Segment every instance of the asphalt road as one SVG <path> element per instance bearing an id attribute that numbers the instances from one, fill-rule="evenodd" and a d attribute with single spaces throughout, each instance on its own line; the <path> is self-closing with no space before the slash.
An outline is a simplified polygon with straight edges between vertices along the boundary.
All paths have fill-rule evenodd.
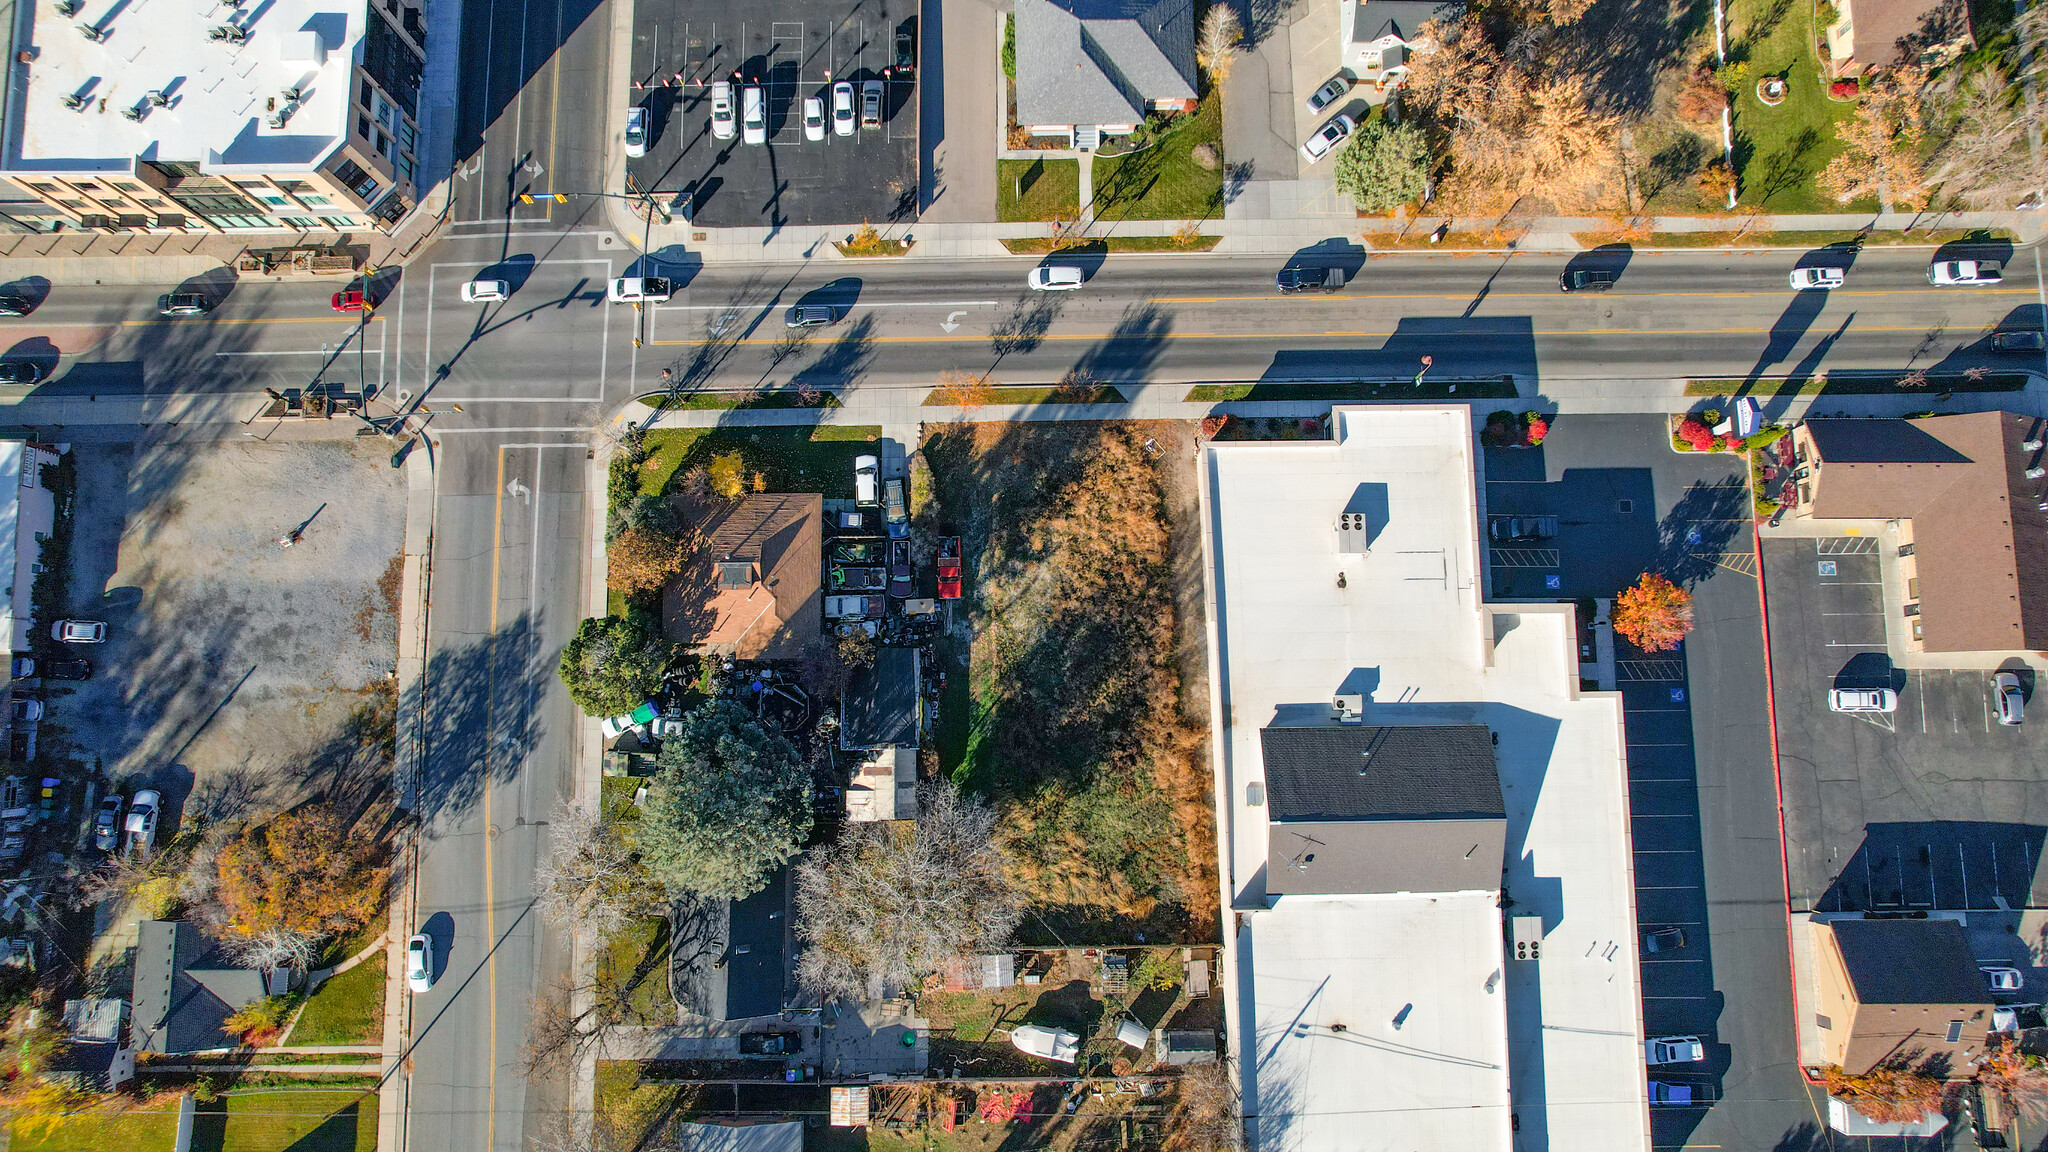
<path id="1" fill-rule="evenodd" d="M 1925 252 L 1869 250 L 1858 257 L 1846 290 L 1797 294 L 1782 286 L 1794 255 L 1650 254 L 1637 256 L 1611 293 L 1562 295 L 1554 287 L 1565 258 L 1532 254 L 1503 259 L 1384 255 L 1363 263 L 1353 284 L 1337 295 L 1279 296 L 1271 286 L 1276 260 L 1235 257 L 1122 257 L 1097 267 L 1078 292 L 1033 293 L 1022 286 L 1029 260 L 730 267 L 657 264 L 686 286 L 669 302 L 641 310 L 604 301 L 606 279 L 650 266 L 610 232 L 458 230 L 408 266 L 368 323 L 328 310 L 333 283 L 236 285 L 206 320 L 162 321 L 154 315 L 155 288 L 57 287 L 31 317 L 2 321 L 11 354 L 49 360 L 55 393 L 251 391 L 319 378 L 380 381 L 442 399 L 601 405 L 659 386 L 659 369 L 672 367 L 695 387 L 925 388 L 946 368 L 990 371 L 1000 383 L 1048 383 L 1075 369 L 1107 382 L 1401 379 L 1431 355 L 1434 377 L 1515 374 L 1540 397 L 1545 376 L 1626 380 L 1896 367 L 2043 369 L 2039 356 L 1992 352 L 1987 337 L 1994 329 L 2041 326 L 2042 300 L 2030 253 L 2015 262 L 2015 278 L 1997 289 L 1935 289 L 1924 281 Z M 781 324 L 783 310 L 798 301 L 832 304 L 837 323 L 794 336 Z M 480 274 L 513 282 L 510 301 L 462 305 L 459 285 Z"/>

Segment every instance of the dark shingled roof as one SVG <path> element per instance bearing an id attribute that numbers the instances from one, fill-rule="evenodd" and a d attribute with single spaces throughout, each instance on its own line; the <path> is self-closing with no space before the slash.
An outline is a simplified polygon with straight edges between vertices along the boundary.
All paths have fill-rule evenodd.
<path id="1" fill-rule="evenodd" d="M 871 749 L 887 746 L 916 747 L 918 743 L 919 688 L 919 654 L 915 648 L 881 648 L 873 664 L 855 671 L 842 698 L 841 748 L 848 749 Z"/>
<path id="2" fill-rule="evenodd" d="M 1350 43 L 1368 44 L 1390 34 L 1397 36 L 1405 43 L 1412 43 L 1422 24 L 1430 20 L 1447 20 L 1455 13 L 1452 5 L 1431 0 L 1364 0 L 1356 5 Z"/>
<path id="3" fill-rule="evenodd" d="M 787 953 L 785 929 L 788 924 L 788 869 L 777 869 L 763 890 L 740 901 L 693 899 L 678 902 L 672 922 L 675 931 L 670 948 L 674 986 L 686 1010 L 718 1022 L 773 1015 L 783 1009 Z"/>
<path id="4" fill-rule="evenodd" d="M 132 990 L 131 1046 L 142 1052 L 179 1053 L 234 1047 L 238 1041 L 223 1030 L 227 1018 L 265 994 L 264 975 L 254 970 L 216 966 L 198 967 L 202 961 L 213 959 L 212 950 L 194 926 L 186 922 L 146 921 L 139 922 Z"/>
<path id="5" fill-rule="evenodd" d="M 1830 922 L 1858 1001 L 1863 1004 L 1971 1004 L 1987 1000 L 1987 985 L 1974 960 L 1963 927 L 1950 919 L 1902 920 L 1843 919 Z"/>
<path id="6" fill-rule="evenodd" d="M 1261 735 L 1268 802 L 1273 819 L 1291 821 L 1501 818 L 1505 811 L 1489 730 L 1481 725 L 1375 727 L 1346 725 L 1321 727 L 1265 728 Z"/>

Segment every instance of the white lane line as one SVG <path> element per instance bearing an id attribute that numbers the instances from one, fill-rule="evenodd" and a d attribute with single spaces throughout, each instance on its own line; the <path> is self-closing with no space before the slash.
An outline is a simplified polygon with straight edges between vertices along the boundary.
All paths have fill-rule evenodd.
<path id="1" fill-rule="evenodd" d="M 318 350 L 266 350 L 244 351 L 217 351 L 212 354 L 218 357 L 302 356 L 322 356 L 335 355 L 338 351 L 329 347 Z M 381 359 L 385 352 L 381 348 L 376 350 L 368 350 L 370 354 L 378 355 Z"/>
<path id="2" fill-rule="evenodd" d="M 986 300 L 982 301 L 934 301 L 857 303 L 849 307 L 848 312 L 864 309 L 892 307 L 1000 307 L 1001 301 Z M 654 309 L 657 313 L 661 311 L 720 311 L 730 309 L 734 305 L 659 305 Z"/>

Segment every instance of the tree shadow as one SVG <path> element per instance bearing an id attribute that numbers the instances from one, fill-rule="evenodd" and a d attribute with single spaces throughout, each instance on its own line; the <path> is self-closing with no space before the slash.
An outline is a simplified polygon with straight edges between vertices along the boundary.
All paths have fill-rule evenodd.
<path id="1" fill-rule="evenodd" d="M 790 384 L 799 389 L 847 388 L 857 384 L 863 376 L 875 353 L 873 331 L 875 322 L 871 313 L 861 317 L 847 328 L 812 361 L 801 368 L 791 377 Z"/>
<path id="2" fill-rule="evenodd" d="M 417 739 L 424 750 L 413 779 L 401 782 L 402 793 L 429 836 L 438 822 L 467 812 L 479 802 L 486 787 L 516 778 L 523 756 L 540 739 L 540 705 L 556 674 L 541 643 L 541 618 L 524 612 L 495 632 L 453 646 L 445 641 L 429 658 L 424 676 L 402 694 L 397 711 L 398 727 L 410 739 Z"/>
<path id="3" fill-rule="evenodd" d="M 1715 574 L 1730 540 L 1750 523 L 1752 506 L 1746 481 L 1739 476 L 1716 482 L 1697 482 L 1686 489 L 1667 516 L 1660 522 L 1657 554 L 1651 567 L 1678 585 L 1689 587 Z"/>
<path id="4" fill-rule="evenodd" d="M 1008 313 L 996 322 L 990 332 L 990 347 L 998 360 L 1013 353 L 1029 353 L 1037 348 L 1062 310 L 1064 302 L 1060 293 L 1028 291 L 1019 296 Z"/>

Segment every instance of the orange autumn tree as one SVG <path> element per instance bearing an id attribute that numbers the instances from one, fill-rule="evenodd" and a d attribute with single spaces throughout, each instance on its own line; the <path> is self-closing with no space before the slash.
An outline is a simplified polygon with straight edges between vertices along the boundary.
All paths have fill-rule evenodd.
<path id="1" fill-rule="evenodd" d="M 1940 1109 L 1943 1089 L 1941 1080 L 1895 1060 L 1878 1065 L 1863 1075 L 1850 1075 L 1837 1065 L 1822 1069 L 1821 1081 L 1829 1095 L 1841 1100 L 1863 1116 L 1877 1123 L 1913 1123 Z"/>
<path id="2" fill-rule="evenodd" d="M 1675 649 L 1693 625 L 1691 595 L 1663 576 L 1653 573 L 1643 573 L 1636 585 L 1619 592 L 1609 615 L 1613 629 L 1647 654 Z"/>
<path id="3" fill-rule="evenodd" d="M 217 895 L 231 933 L 248 939 L 278 932 L 316 939 L 348 932 L 369 922 L 383 907 L 389 868 L 383 839 L 351 830 L 333 809 L 319 805 L 279 816 L 243 830 L 223 847 L 217 860 Z"/>

